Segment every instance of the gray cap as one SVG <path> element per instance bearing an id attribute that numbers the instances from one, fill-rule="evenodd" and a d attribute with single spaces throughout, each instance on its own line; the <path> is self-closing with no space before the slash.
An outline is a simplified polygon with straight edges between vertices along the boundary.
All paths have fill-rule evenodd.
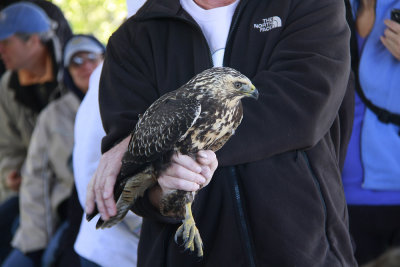
<path id="1" fill-rule="evenodd" d="M 103 54 L 104 52 L 104 46 L 97 42 L 93 39 L 89 37 L 85 36 L 82 36 L 78 35 L 80 36 L 75 36 L 70 39 L 67 43 L 65 47 L 64 54 L 64 66 L 67 67 L 70 63 L 71 58 L 75 53 L 80 52 L 90 52 L 99 54 Z"/>

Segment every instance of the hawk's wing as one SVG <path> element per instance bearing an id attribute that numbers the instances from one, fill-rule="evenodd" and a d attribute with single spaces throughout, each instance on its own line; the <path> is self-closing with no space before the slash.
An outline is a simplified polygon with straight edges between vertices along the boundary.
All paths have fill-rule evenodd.
<path id="1" fill-rule="evenodd" d="M 145 112 L 136 125 L 135 130 L 130 141 L 128 149 L 133 157 L 132 159 L 137 163 L 151 162 L 157 158 L 162 154 L 173 150 L 175 145 L 186 133 L 191 126 L 195 123 L 201 112 L 201 104 L 194 98 L 170 98 L 161 99 L 157 101 Z"/>
<path id="2" fill-rule="evenodd" d="M 114 186 L 114 198 L 117 202 L 125 188 L 125 185 L 132 176 L 142 171 L 147 167 L 149 163 L 161 157 L 164 153 L 168 153 L 172 151 L 175 145 L 186 133 L 196 121 L 201 112 L 201 104 L 194 98 L 187 98 L 189 97 L 177 98 L 171 94 L 167 94 L 160 98 L 152 104 L 139 120 L 132 135 L 127 151 L 123 156 L 121 169 Z M 88 214 L 86 219 L 90 220 L 98 213 L 97 208 L 92 214 Z M 100 219 L 96 227 L 102 227 L 103 221 Z M 117 222 L 121 219 L 118 217 Z M 122 217 L 125 216 L 125 212 Z"/>
<path id="3" fill-rule="evenodd" d="M 196 121 L 201 111 L 201 105 L 196 99 L 186 98 L 178 99 L 169 97 L 166 95 L 152 104 L 139 120 L 132 135 L 127 151 L 123 156 L 121 169 L 116 181 L 114 188 L 114 197 L 117 201 L 124 189 L 126 182 L 134 175 L 144 170 L 148 163 L 153 161 L 160 157 L 165 153 L 172 151 L 176 143 L 181 137 L 185 135 L 188 130 Z"/>

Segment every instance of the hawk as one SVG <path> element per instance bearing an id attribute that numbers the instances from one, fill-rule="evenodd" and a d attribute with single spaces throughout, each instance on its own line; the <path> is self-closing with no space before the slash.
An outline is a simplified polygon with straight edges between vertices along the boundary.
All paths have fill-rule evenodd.
<path id="1" fill-rule="evenodd" d="M 121 221 L 133 205 L 137 198 L 143 196 L 145 191 L 155 185 L 159 174 L 169 166 L 174 153 L 179 153 L 190 156 L 195 160 L 198 150 L 208 150 L 217 151 L 227 142 L 241 122 L 243 116 L 241 99 L 247 97 L 258 98 L 258 91 L 248 78 L 236 70 L 228 67 L 217 67 L 208 69 L 198 74 L 181 87 L 162 96 L 151 105 L 139 119 L 131 136 L 128 148 L 122 160 L 122 166 L 114 187 L 114 196 L 117 207 L 117 214 L 106 221 L 99 219 L 96 226 L 98 228 L 110 227 Z M 182 219 L 182 224 L 175 233 L 175 242 L 181 236 L 185 249 L 193 251 L 197 248 L 198 256 L 203 256 L 202 241 L 191 211 L 191 205 L 195 196 L 195 192 L 188 192 L 180 190 L 176 190 L 162 196 L 160 207 L 160 212 L 164 215 Z M 89 221 L 96 215 L 97 211 L 87 215 Z"/>

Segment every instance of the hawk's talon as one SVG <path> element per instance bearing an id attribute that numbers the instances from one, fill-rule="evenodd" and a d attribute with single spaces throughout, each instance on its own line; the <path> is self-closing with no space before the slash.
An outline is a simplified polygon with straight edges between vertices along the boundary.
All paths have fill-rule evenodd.
<path id="1" fill-rule="evenodd" d="M 190 202 L 186 204 L 186 211 L 185 218 L 182 222 L 182 224 L 177 230 L 175 236 L 175 242 L 177 242 L 179 236 L 183 239 L 183 244 L 186 250 L 188 249 L 193 252 L 196 247 L 198 251 L 197 255 L 200 257 L 204 256 L 203 255 L 203 245 L 201 237 L 199 232 L 195 224 L 195 223 L 191 210 L 191 202 Z"/>

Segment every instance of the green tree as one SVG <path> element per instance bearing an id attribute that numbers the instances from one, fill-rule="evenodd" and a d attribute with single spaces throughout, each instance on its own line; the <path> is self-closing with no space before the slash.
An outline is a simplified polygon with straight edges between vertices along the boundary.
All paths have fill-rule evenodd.
<path id="1" fill-rule="evenodd" d="M 102 42 L 106 44 L 111 34 L 116 30 L 126 17 L 127 13 L 126 0 L 50 0 L 62 10 L 71 27 L 76 34 L 82 33 L 86 34 L 90 33 L 97 37 Z"/>

